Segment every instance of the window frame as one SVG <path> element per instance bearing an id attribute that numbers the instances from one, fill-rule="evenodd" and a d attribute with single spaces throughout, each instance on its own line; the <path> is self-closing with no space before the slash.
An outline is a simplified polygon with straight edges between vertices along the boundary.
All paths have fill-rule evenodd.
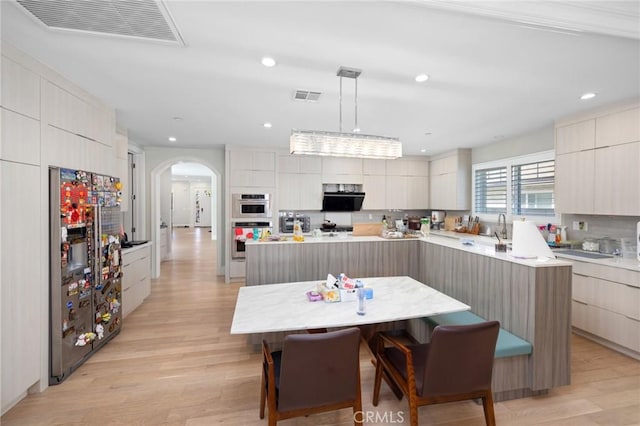
<path id="1" fill-rule="evenodd" d="M 505 216 L 508 223 L 525 218 L 539 224 L 554 223 L 559 223 L 560 215 L 556 210 L 554 216 L 537 216 L 515 215 L 512 211 L 512 166 L 555 160 L 555 150 L 550 150 L 531 154 L 506 158 L 489 162 L 477 163 L 472 165 L 472 209 L 473 215 L 478 216 L 482 222 L 496 223 L 498 219 L 497 215 L 493 213 L 478 213 L 476 206 L 476 171 L 491 168 L 506 167 L 507 173 L 507 195 Z M 556 195 L 556 179 L 557 175 L 554 167 L 554 200 Z"/>

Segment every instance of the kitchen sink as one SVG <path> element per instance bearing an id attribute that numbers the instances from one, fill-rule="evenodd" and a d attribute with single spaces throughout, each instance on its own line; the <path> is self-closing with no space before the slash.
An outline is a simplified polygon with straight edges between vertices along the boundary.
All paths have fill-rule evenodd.
<path id="1" fill-rule="evenodd" d="M 590 252 L 578 250 L 566 249 L 562 249 L 560 250 L 554 250 L 554 253 L 560 254 L 564 254 L 572 256 L 576 256 L 581 257 L 593 259 L 601 259 L 612 258 L 613 255 L 597 253 L 595 252 Z"/>

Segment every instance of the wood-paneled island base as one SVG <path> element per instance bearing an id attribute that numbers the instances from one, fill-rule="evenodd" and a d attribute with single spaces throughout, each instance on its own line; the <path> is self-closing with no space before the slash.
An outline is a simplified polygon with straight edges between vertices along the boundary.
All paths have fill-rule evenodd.
<path id="1" fill-rule="evenodd" d="M 499 320 L 502 328 L 533 344 L 532 355 L 497 359 L 494 366 L 493 389 L 497 401 L 544 393 L 550 388 L 570 384 L 571 284 L 571 263 L 557 260 L 542 261 L 525 259 L 516 259 L 504 253 L 495 253 L 492 246 L 480 245 L 464 246 L 458 240 L 437 236 L 417 239 L 386 240 L 379 237 L 321 238 L 298 242 L 247 243 L 246 247 L 247 285 L 253 285 L 326 279 L 327 273 L 337 274 L 343 272 L 349 276 L 390 276 L 407 275 L 470 306 L 473 312 L 488 320 Z M 413 320 L 409 327 L 417 340 L 425 341 L 429 334 L 419 320 Z"/>

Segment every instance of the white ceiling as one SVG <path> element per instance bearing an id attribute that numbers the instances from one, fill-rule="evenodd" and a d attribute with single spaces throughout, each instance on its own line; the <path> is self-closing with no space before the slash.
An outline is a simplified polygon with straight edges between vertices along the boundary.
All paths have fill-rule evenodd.
<path id="1" fill-rule="evenodd" d="M 364 70 L 358 80 L 358 124 L 363 133 L 400 137 L 407 155 L 433 154 L 453 148 L 483 145 L 551 125 L 555 119 L 584 110 L 640 96 L 640 1 L 543 2 L 507 1 L 446 2 L 442 1 L 282 1 L 168 1 L 164 2 L 184 40 L 184 47 L 127 38 L 48 30 L 13 1 L 0 1 L 3 39 L 46 64 L 117 109 L 118 125 L 128 129 L 130 141 L 138 145 L 193 147 L 197 148 L 230 144 L 287 148 L 291 129 L 339 131 L 339 78 L 334 74 L 341 65 Z M 354 80 L 343 80 L 343 131 L 350 131 L 354 121 Z M 295 102 L 291 99 L 296 88 L 323 92 L 318 103 Z M 273 56 L 279 64 L 270 69 L 259 64 L 263 56 Z M 427 83 L 417 84 L 413 78 L 421 72 L 431 75 Z M 579 101 L 580 94 L 595 91 L 599 96 L 589 101 Z M 266 120 L 274 125 L 269 130 L 261 126 Z M 178 137 L 178 142 L 168 142 L 168 136 Z"/>

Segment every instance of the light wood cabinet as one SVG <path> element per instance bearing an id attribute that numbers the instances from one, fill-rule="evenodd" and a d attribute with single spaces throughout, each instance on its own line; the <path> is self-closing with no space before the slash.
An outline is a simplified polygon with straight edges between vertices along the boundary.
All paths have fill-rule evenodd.
<path id="1" fill-rule="evenodd" d="M 555 128 L 556 139 L 555 146 L 556 154 L 562 154 L 592 149 L 595 147 L 595 130 L 596 122 L 595 118 Z"/>
<path id="2" fill-rule="evenodd" d="M 594 172 L 594 162 L 595 154 L 593 150 L 556 155 L 555 166 L 555 207 L 556 211 L 564 213 L 573 213 L 592 214 L 594 211 L 594 185 L 595 181 Z"/>
<path id="3" fill-rule="evenodd" d="M 596 118 L 595 137 L 595 147 L 602 147 L 623 144 L 640 141 L 640 107 L 636 107 L 624 111 Z"/>
<path id="4" fill-rule="evenodd" d="M 313 156 L 297 156 L 288 154 L 290 155 L 279 155 L 278 159 L 279 163 L 279 167 L 278 169 L 279 173 L 294 173 L 317 174 L 321 174 L 322 170 L 322 164 L 321 157 Z"/>
<path id="5" fill-rule="evenodd" d="M 363 171 L 363 160 L 358 158 L 338 157 L 322 157 L 322 172 L 323 178 L 338 175 L 362 175 Z M 323 181 L 323 183 L 336 183 L 338 182 Z"/>
<path id="6" fill-rule="evenodd" d="M 320 174 L 286 173 L 279 173 L 278 190 L 279 197 L 278 204 L 280 210 L 321 210 L 322 206 L 322 183 Z"/>
<path id="7" fill-rule="evenodd" d="M 403 159 L 386 160 L 386 172 L 387 176 L 414 176 L 429 177 L 429 162 L 425 160 L 421 160 L 408 158 L 401 158 Z"/>
<path id="8" fill-rule="evenodd" d="M 122 309 L 123 317 L 125 317 L 135 310 L 151 293 L 150 281 L 151 271 L 151 244 L 148 243 L 142 246 L 123 250 L 123 270 L 122 287 L 123 291 L 122 296 Z"/>
<path id="9" fill-rule="evenodd" d="M 572 326 L 637 353 L 633 356 L 640 357 L 640 272 L 619 268 L 605 266 L 587 262 L 573 261 L 572 292 L 573 305 L 572 318 Z"/>
<path id="10" fill-rule="evenodd" d="M 8 58 L 3 53 L 1 68 L 2 77 L 1 82 L 1 103 L 2 107 L 34 119 L 39 120 L 41 111 L 40 106 L 40 87 L 41 81 L 40 76 L 16 62 Z"/>
<path id="11" fill-rule="evenodd" d="M 278 186 L 278 208 L 281 210 L 321 210 L 322 206 L 322 179 L 321 175 L 322 165 L 321 158 L 314 156 L 304 156 L 280 155 L 278 159 L 279 161 Z"/>
<path id="12" fill-rule="evenodd" d="M 640 142 L 621 144 L 595 150 L 594 203 L 594 213 L 608 215 L 623 215 L 636 216 L 640 215 Z"/>
<path id="13" fill-rule="evenodd" d="M 452 152 L 444 154 L 431 160 L 429 170 L 429 200 L 428 207 L 432 209 L 453 210 L 467 210 L 471 209 L 471 151 L 468 149 L 459 149 Z"/>
<path id="14" fill-rule="evenodd" d="M 48 81 L 44 85 L 44 114 L 43 119 L 45 123 L 57 128 L 65 130 L 75 135 L 88 137 L 89 121 L 89 105 L 83 100 L 62 88 Z"/>
<path id="15" fill-rule="evenodd" d="M 408 209 L 408 186 L 407 188 L 408 180 L 407 176 L 387 176 L 386 179 L 387 183 L 386 188 L 386 202 L 387 206 L 393 206 L 394 209 Z"/>
<path id="16" fill-rule="evenodd" d="M 2 378 L 2 410 L 6 409 L 6 404 L 16 400 L 40 379 L 42 354 L 48 351 L 40 337 L 42 323 L 48 324 L 46 308 L 42 313 L 42 307 L 47 305 L 48 300 L 42 300 L 43 294 L 42 288 L 48 276 L 43 276 L 39 262 L 42 243 L 42 216 L 49 208 L 41 204 L 41 167 L 0 160 L 0 215 L 2 231 L 0 235 L 0 291 L 1 310 L 0 325 L 2 335 L 1 364 L 0 374 Z"/>
<path id="17" fill-rule="evenodd" d="M 363 160 L 358 158 L 326 157 L 322 157 L 322 184 L 363 184 Z"/>
<path id="18" fill-rule="evenodd" d="M 386 176 L 382 175 L 363 175 L 363 191 L 365 192 L 365 196 L 362 208 L 364 210 L 380 210 L 387 209 L 387 189 L 386 191 L 387 181 Z"/>
<path id="19" fill-rule="evenodd" d="M 40 137 L 41 130 L 39 121 L 25 115 L 19 114 L 4 108 L 0 108 L 2 125 L 1 130 L 0 153 L 0 159 L 16 162 L 34 165 L 39 165 L 41 160 L 40 149 Z"/>
<path id="20" fill-rule="evenodd" d="M 385 176 L 387 175 L 386 166 L 388 160 L 368 159 L 363 159 L 363 175 L 374 175 Z"/>
<path id="21" fill-rule="evenodd" d="M 640 216 L 640 129 L 640 108 L 636 105 L 616 110 L 610 113 L 600 113 L 594 117 L 573 123 L 556 126 L 555 207 L 557 212 L 566 213 Z"/>
<path id="22" fill-rule="evenodd" d="M 229 154 L 230 170 L 230 187 L 260 188 L 270 188 L 275 187 L 276 182 L 275 165 L 275 153 L 268 151 L 231 150 Z"/>
<path id="23" fill-rule="evenodd" d="M 423 210 L 428 208 L 429 202 L 429 178 L 424 176 L 407 176 L 407 194 L 406 209 Z"/>
<path id="24" fill-rule="evenodd" d="M 232 170 L 243 170 L 266 171 L 275 171 L 275 153 L 267 151 L 235 150 L 231 150 L 230 153 L 230 162 Z"/>
<path id="25" fill-rule="evenodd" d="M 386 176 L 386 205 L 388 209 L 426 209 L 428 202 L 428 177 L 404 176 Z"/>

